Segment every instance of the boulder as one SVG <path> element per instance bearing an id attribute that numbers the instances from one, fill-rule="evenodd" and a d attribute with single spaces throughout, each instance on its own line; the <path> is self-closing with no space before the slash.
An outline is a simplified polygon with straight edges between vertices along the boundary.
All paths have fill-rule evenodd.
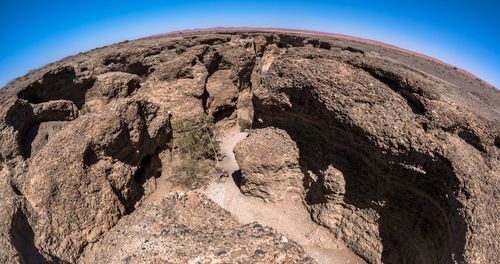
<path id="1" fill-rule="evenodd" d="M 262 198 L 271 201 L 279 201 L 291 193 L 301 194 L 303 191 L 302 186 L 303 174 L 299 165 L 299 154 L 298 149 L 295 143 L 285 131 L 275 128 L 270 127 L 266 128 L 253 130 L 249 133 L 248 137 L 239 142 L 234 149 L 236 159 L 241 171 L 242 183 L 240 187 L 243 193 Z"/>

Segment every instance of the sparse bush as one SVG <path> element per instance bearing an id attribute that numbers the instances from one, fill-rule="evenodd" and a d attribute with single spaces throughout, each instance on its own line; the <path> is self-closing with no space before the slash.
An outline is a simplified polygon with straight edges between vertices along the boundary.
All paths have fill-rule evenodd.
<path id="1" fill-rule="evenodd" d="M 207 159 L 213 159 L 218 161 L 220 153 L 220 149 L 217 131 L 216 131 L 213 118 L 203 114 L 202 114 L 193 118 L 181 120 L 174 125 L 174 147 L 177 148 L 180 153 L 187 155 L 196 160 Z"/>
<path id="2" fill-rule="evenodd" d="M 214 160 L 218 165 L 220 158 L 220 144 L 214 122 L 213 118 L 203 114 L 192 118 L 186 119 L 173 123 L 174 135 L 173 139 L 175 151 L 179 154 L 179 159 L 175 164 L 173 169 L 176 175 L 176 182 L 191 189 L 198 188 L 206 184 L 210 179 L 206 176 L 213 170 Z"/>
<path id="3" fill-rule="evenodd" d="M 202 160 L 195 160 L 189 157 L 183 156 L 173 168 L 175 172 L 175 178 L 172 180 L 178 185 L 186 187 L 190 189 L 196 189 L 207 185 L 211 179 L 210 175 L 212 171 L 213 167 L 213 160 L 204 159 Z"/>

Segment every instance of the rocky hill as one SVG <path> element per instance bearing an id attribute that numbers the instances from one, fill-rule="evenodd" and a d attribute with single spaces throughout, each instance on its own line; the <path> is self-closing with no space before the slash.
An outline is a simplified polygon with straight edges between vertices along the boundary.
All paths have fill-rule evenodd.
<path id="1" fill-rule="evenodd" d="M 227 177 L 247 196 L 273 205 L 297 196 L 313 223 L 368 263 L 497 263 L 500 253 L 500 92 L 450 66 L 413 54 L 357 40 L 299 33 L 234 30 L 230 31 L 179 33 L 123 42 L 66 58 L 16 79 L 0 90 L 0 263 L 313 263 L 322 261 L 307 250 L 306 246 L 261 223 L 244 223 L 205 192 L 208 186 Z M 235 129 L 249 132 L 234 149 L 238 169 L 233 173 L 225 168 L 221 136 Z"/>

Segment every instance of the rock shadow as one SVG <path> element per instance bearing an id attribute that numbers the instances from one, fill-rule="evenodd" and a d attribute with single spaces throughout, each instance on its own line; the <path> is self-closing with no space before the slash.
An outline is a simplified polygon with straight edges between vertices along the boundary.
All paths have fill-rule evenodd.
<path id="1" fill-rule="evenodd" d="M 376 226 L 379 238 L 364 234 L 357 237 L 346 237 L 346 243 L 364 259 L 372 263 L 378 258 L 384 263 L 451 263 L 463 261 L 463 256 L 467 226 L 459 211 L 462 206 L 453 194 L 458 187 L 458 180 L 449 161 L 436 153 L 431 154 L 408 151 L 397 154 L 389 153 L 378 147 L 362 129 L 329 111 L 315 96 L 309 93 L 310 89 L 288 88 L 284 93 L 290 98 L 291 108 L 285 109 L 267 104 L 254 97 L 256 118 L 262 118 L 264 126 L 272 126 L 285 130 L 298 145 L 300 156 L 300 166 L 306 176 L 309 170 L 316 175 L 321 175 L 329 166 L 333 166 L 344 174 L 345 186 L 345 194 L 343 200 L 346 205 L 361 209 L 371 209 L 376 211 L 379 216 Z M 317 182 L 306 177 L 303 183 L 307 190 L 305 200 L 310 205 L 328 203 L 328 193 L 320 176 Z M 371 249 L 365 248 L 356 250 L 357 239 L 365 240 L 380 239 L 383 249 L 380 258 L 375 248 Z M 423 173 L 409 168 L 421 168 Z"/>
<path id="2" fill-rule="evenodd" d="M 32 83 L 18 93 L 18 98 L 23 99 L 32 104 L 36 104 L 56 100 L 71 100 L 80 110 L 85 101 L 85 95 L 87 90 L 91 88 L 96 80 L 96 78 L 78 79 L 74 68 L 70 66 L 67 66 L 44 74 L 41 80 Z"/>
<path id="3" fill-rule="evenodd" d="M 233 180 L 238 188 L 242 188 L 241 187 L 244 183 L 244 178 L 242 176 L 241 170 L 237 170 L 233 172 L 231 176 L 232 176 Z"/>
<path id="4" fill-rule="evenodd" d="M 48 263 L 35 245 L 34 240 L 34 233 L 32 227 L 31 227 L 25 214 L 24 214 L 19 208 L 13 216 L 12 223 L 10 229 L 10 233 L 12 244 L 17 251 L 20 257 L 22 263 Z"/>

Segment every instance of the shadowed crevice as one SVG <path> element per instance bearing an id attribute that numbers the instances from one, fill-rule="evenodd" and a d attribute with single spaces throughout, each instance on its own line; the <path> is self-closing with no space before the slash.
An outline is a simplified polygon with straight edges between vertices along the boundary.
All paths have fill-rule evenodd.
<path id="1" fill-rule="evenodd" d="M 235 107 L 229 106 L 230 107 L 225 107 L 213 113 L 212 115 L 214 118 L 214 122 L 216 123 L 226 118 L 231 117 L 231 116 L 234 112 L 236 110 Z"/>
<path id="2" fill-rule="evenodd" d="M 235 183 L 238 188 L 242 188 L 241 187 L 244 183 L 244 178 L 242 176 L 241 170 L 237 170 L 233 172 L 232 175 L 231 175 Z"/>
<path id="3" fill-rule="evenodd" d="M 18 252 L 21 259 L 21 263 L 48 263 L 35 245 L 34 240 L 34 233 L 32 228 L 30 225 L 26 216 L 19 208 L 13 216 L 12 220 L 12 224 L 10 228 L 10 233 L 12 244 Z"/>
<path id="4" fill-rule="evenodd" d="M 365 69 L 370 75 L 386 85 L 402 97 L 403 97 L 414 114 L 422 115 L 425 114 L 425 106 L 417 96 L 417 95 L 405 88 L 400 84 L 396 81 L 392 79 L 377 73 L 369 69 Z"/>
<path id="5" fill-rule="evenodd" d="M 80 110 L 85 102 L 85 95 L 87 90 L 91 88 L 96 80 L 96 78 L 91 78 L 81 79 L 77 78 L 75 70 L 73 67 L 68 66 L 46 73 L 41 80 L 32 83 L 18 93 L 18 98 L 26 100 L 30 103 L 37 104 L 54 100 L 71 100 Z"/>

